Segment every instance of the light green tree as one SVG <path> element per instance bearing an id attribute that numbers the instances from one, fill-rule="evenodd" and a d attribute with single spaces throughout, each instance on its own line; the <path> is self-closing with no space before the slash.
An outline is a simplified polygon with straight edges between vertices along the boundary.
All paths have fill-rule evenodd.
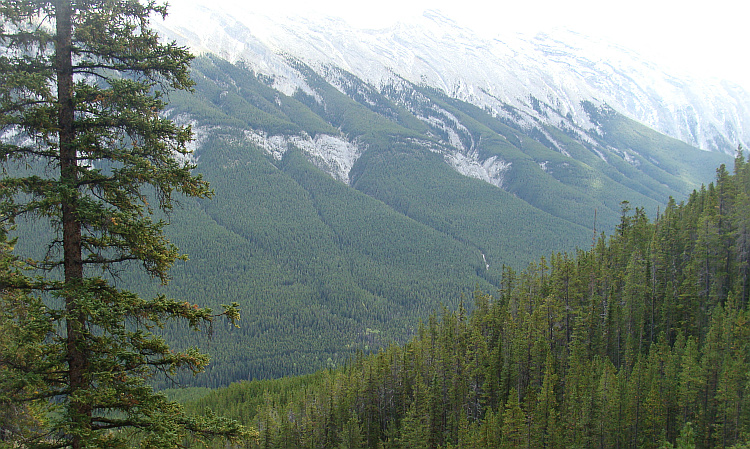
<path id="1" fill-rule="evenodd" d="M 501 448 L 514 448 L 526 446 L 526 417 L 524 412 L 521 407 L 519 400 L 517 390 L 511 389 L 508 401 L 505 406 L 503 416 Z"/>

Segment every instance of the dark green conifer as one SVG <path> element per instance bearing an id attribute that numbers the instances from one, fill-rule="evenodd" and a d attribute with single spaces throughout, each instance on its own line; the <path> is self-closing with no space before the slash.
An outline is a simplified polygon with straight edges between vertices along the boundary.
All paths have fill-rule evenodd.
<path id="1" fill-rule="evenodd" d="M 192 56 L 183 48 L 164 42 L 148 27 L 152 16 L 166 16 L 166 8 L 152 1 L 122 0 L 13 0 L 0 3 L 0 125 L 0 162 L 5 170 L 0 186 L 0 218 L 6 226 L 34 221 L 49 228 L 48 249 L 37 255 L 22 255 L 23 264 L 32 271 L 5 276 L 4 293 L 18 296 L 37 323 L 24 337 L 39 348 L 35 358 L 20 365 L 13 351 L 4 351 L 0 363 L 13 373 L 0 379 L 4 393 L 22 385 L 33 385 L 11 399 L 23 402 L 54 403 L 55 413 L 48 415 L 44 425 L 22 443 L 27 447 L 123 447 L 139 444 L 148 447 L 178 447 L 189 432 L 238 436 L 245 432 L 236 422 L 214 418 L 190 418 L 179 405 L 154 392 L 146 380 L 158 370 L 170 374 L 179 369 L 201 371 L 209 359 L 195 349 L 175 353 L 153 330 L 171 319 L 186 320 L 192 328 L 209 325 L 216 315 L 210 310 L 161 296 L 149 300 L 117 287 L 110 273 L 122 262 L 138 263 L 150 275 L 166 283 L 170 266 L 183 257 L 161 232 L 167 222 L 154 218 L 154 212 L 172 210 L 176 193 L 194 197 L 210 197 L 208 185 L 194 174 L 186 144 L 192 139 L 189 127 L 181 127 L 163 116 L 166 91 L 191 88 L 188 69 Z M 239 318 L 234 305 L 223 312 L 232 320 Z M 19 324 L 25 317 L 19 316 L 10 319 Z"/>

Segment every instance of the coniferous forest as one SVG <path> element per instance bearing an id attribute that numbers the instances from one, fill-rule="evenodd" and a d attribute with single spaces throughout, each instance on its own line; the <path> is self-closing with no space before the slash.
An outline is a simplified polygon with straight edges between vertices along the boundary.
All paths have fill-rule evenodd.
<path id="1" fill-rule="evenodd" d="M 750 296 L 750 165 L 739 150 L 733 174 L 721 165 L 714 183 L 695 192 L 681 205 L 672 200 L 653 222 L 639 209 L 623 203 L 621 220 L 613 236 L 596 238 L 590 249 L 543 258 L 519 273 L 506 267 L 499 291 L 474 293 L 473 312 L 445 310 L 419 325 L 418 334 L 404 346 L 393 346 L 371 355 L 359 354 L 345 367 L 301 377 L 239 383 L 204 395 L 190 404 L 194 410 L 216 409 L 260 430 L 259 438 L 247 441 L 248 447 L 277 448 L 401 448 L 424 447 L 498 448 L 533 447 L 630 448 L 747 447 L 750 441 L 750 333 L 748 303 Z"/>

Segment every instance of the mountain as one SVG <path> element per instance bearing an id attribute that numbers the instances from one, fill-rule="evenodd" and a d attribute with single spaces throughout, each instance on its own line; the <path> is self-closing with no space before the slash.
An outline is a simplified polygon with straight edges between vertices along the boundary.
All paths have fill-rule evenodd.
<path id="1" fill-rule="evenodd" d="M 453 310 L 476 289 L 497 292 L 508 269 L 545 271 L 539 258 L 590 247 L 596 234 L 613 231 L 627 209 L 636 207 L 653 217 L 661 212 L 671 196 L 679 202 L 714 177 L 716 168 L 732 159 L 726 153 L 703 151 L 651 129 L 590 94 L 585 82 L 566 72 L 544 75 L 538 53 L 516 51 L 511 59 L 503 56 L 501 44 L 479 40 L 438 15 L 427 16 L 421 28 L 405 25 L 386 31 L 356 31 L 337 21 L 278 23 L 262 18 L 235 20 L 243 15 L 196 9 L 179 19 L 186 2 L 178 3 L 161 33 L 196 47 L 213 49 L 194 61 L 191 74 L 196 83 L 194 92 L 170 92 L 168 117 L 193 127 L 196 168 L 216 191 L 213 200 L 186 199 L 169 216 L 168 237 L 191 258 L 174 266 L 167 288 L 126 269 L 117 273 L 116 284 L 148 295 L 163 293 L 211 307 L 238 301 L 244 313 L 240 329 L 216 324 L 212 340 L 172 325 L 160 332 L 175 346 L 199 345 L 213 356 L 206 376 L 177 378 L 184 383 L 214 387 L 238 380 L 306 373 L 343 363 L 358 351 L 366 352 L 407 339 L 430 313 L 442 307 Z M 37 243 L 42 225 L 19 222 L 17 252 L 30 255 L 46 249 Z M 555 98 L 557 84 L 569 90 Z M 504 61 L 509 71 L 491 62 Z M 24 138 L 8 134 L 2 140 Z"/>
<path id="2" fill-rule="evenodd" d="M 378 89 L 402 80 L 439 89 L 450 96 L 490 110 L 494 116 L 509 117 L 508 106 L 524 115 L 525 127 L 539 121 L 576 130 L 582 137 L 597 130 L 581 103 L 590 102 L 598 106 L 605 105 L 660 132 L 702 149 L 733 154 L 739 144 L 750 142 L 750 93 L 728 82 L 696 80 L 666 72 L 656 64 L 625 48 L 563 30 L 530 36 L 511 34 L 489 39 L 478 35 L 434 11 L 428 11 L 421 17 L 381 30 L 363 30 L 350 27 L 342 20 L 329 18 L 269 17 L 235 6 L 230 10 L 221 10 L 221 2 L 210 3 L 186 0 L 174 6 L 163 30 L 166 35 L 201 52 L 216 54 L 233 62 L 240 60 L 256 72 L 274 76 L 276 88 L 290 95 L 297 89 L 309 90 L 299 74 L 288 65 L 289 56 L 303 61 L 317 70 L 332 67 L 343 69 Z"/>
<path id="3" fill-rule="evenodd" d="M 179 19 L 186 2 L 177 4 L 161 33 L 196 47 L 214 49 L 192 63 L 195 92 L 170 92 L 168 117 L 193 127 L 196 168 L 216 191 L 212 200 L 185 199 L 169 216 L 168 237 L 191 258 L 171 269 L 172 281 L 166 288 L 126 268 L 117 273 L 116 284 L 148 295 L 163 293 L 211 307 L 238 301 L 244 313 L 240 329 L 215 325 L 212 339 L 168 325 L 162 335 L 176 346 L 199 345 L 213 356 L 206 376 L 177 378 L 184 383 L 216 387 L 238 380 L 306 373 L 344 363 L 352 355 L 406 340 L 429 314 L 442 306 L 452 311 L 476 289 L 491 293 L 501 287 L 503 274 L 510 268 L 544 270 L 539 258 L 589 247 L 597 234 L 614 230 L 626 209 L 636 207 L 655 217 L 673 196 L 678 202 L 714 177 L 716 168 L 732 159 L 724 153 L 703 151 L 653 130 L 621 113 L 615 107 L 588 94 L 583 81 L 564 71 L 535 87 L 543 75 L 538 54 L 516 52 L 512 58 L 503 57 L 496 43 L 481 41 L 437 15 L 425 17 L 426 24 L 381 31 L 356 31 L 337 21 L 276 23 L 264 17 L 240 22 L 241 12 L 223 13 L 199 8 Z M 37 242 L 43 225 L 19 222 L 17 253 L 33 255 L 46 248 Z M 520 85 L 491 61 L 501 61 L 527 80 Z M 554 82 L 569 89 L 564 97 L 554 98 Z M 24 139 L 11 133 L 1 139 Z M 486 85 L 477 84 L 483 72 Z"/>
<path id="4" fill-rule="evenodd" d="M 561 250 L 569 253 L 591 246 L 594 235 L 614 230 L 626 209 L 636 207 L 655 217 L 673 196 L 678 202 L 714 177 L 716 167 L 732 160 L 726 153 L 704 151 L 648 128 L 568 81 L 568 97 L 553 98 L 551 88 L 532 88 L 536 82 L 531 70 L 526 85 L 513 85 L 505 72 L 485 63 L 486 88 L 465 81 L 489 54 L 480 41 L 472 51 L 472 36 L 444 38 L 465 53 L 464 60 L 444 48 L 431 51 L 418 30 L 404 25 L 391 31 L 354 31 L 338 21 L 275 23 L 264 17 L 239 21 L 242 12 L 222 13 L 200 8 L 181 18 L 177 6 L 161 33 L 197 49 L 213 49 L 193 62 L 194 93 L 171 92 L 169 118 L 194 127 L 197 169 L 216 191 L 212 201 L 185 200 L 170 216 L 169 236 L 191 259 L 174 267 L 172 283 L 165 289 L 127 271 L 120 274 L 121 283 L 149 295 L 159 291 L 214 308 L 237 300 L 244 310 L 241 329 L 216 326 L 211 340 L 168 326 L 163 335 L 178 346 L 197 344 L 214 357 L 207 376 L 178 378 L 185 383 L 214 387 L 237 380 L 299 374 L 342 363 L 359 350 L 366 352 L 412 336 L 420 321 L 442 306 L 452 310 L 474 290 L 497 291 L 507 268 L 519 269 Z M 433 39 L 458 29 L 454 24 L 430 15 Z M 389 54 L 413 69 L 413 74 L 397 72 L 382 59 Z M 529 55 L 514 55 L 519 75 Z M 431 78 L 442 78 L 444 85 L 431 85 Z"/>

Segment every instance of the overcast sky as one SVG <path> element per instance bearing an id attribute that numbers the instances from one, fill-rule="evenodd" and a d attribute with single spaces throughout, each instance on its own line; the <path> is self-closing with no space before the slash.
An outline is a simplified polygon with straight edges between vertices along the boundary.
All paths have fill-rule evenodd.
<path id="1" fill-rule="evenodd" d="M 289 11 L 308 12 L 342 17 L 353 25 L 370 28 L 385 27 L 408 15 L 417 15 L 428 9 L 437 9 L 458 23 L 490 36 L 509 31 L 534 32 L 561 26 L 585 34 L 606 39 L 637 51 L 678 71 L 684 71 L 698 76 L 725 78 L 742 85 L 750 92 L 750 2 L 743 0 L 631 0 L 623 1 L 601 0 L 361 0 L 271 0 L 249 3 L 245 0 L 238 0 L 250 7 L 268 13 Z"/>

